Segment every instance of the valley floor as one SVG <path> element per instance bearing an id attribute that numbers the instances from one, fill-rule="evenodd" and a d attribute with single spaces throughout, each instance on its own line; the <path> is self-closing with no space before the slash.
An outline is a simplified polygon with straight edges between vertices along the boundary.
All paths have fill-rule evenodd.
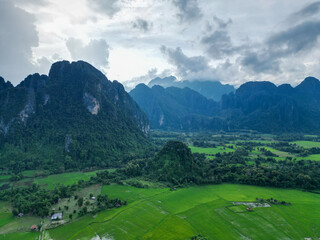
<path id="1" fill-rule="evenodd" d="M 29 232 L 9 233 L 0 235 L 0 239 L 52 239 L 56 240 L 79 239 L 129 240 L 134 239 L 151 240 L 162 239 L 179 239 L 184 240 L 200 233 L 208 239 L 264 239 L 268 240 L 277 239 L 318 239 L 320 235 L 320 194 L 292 190 L 230 184 L 199 186 L 178 189 L 174 192 L 167 188 L 150 188 L 146 189 L 120 185 L 112 185 L 102 186 L 101 192 L 112 198 L 118 198 L 128 201 L 128 206 L 101 212 L 95 216 L 87 215 L 69 224 L 53 229 L 45 230 L 40 233 Z M 240 206 L 232 207 L 233 202 L 245 202 L 256 201 L 256 198 L 272 198 L 291 203 L 293 205 L 271 205 L 271 207 L 263 207 L 253 208 L 253 212 L 245 211 L 238 211 Z M 6 227 L 5 223 L 0 229 L 0 233 Z M 1 219 L 0 223 L 5 220 Z"/>

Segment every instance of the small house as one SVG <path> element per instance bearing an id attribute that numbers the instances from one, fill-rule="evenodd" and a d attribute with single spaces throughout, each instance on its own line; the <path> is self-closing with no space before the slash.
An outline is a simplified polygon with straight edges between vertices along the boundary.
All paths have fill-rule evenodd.
<path id="1" fill-rule="evenodd" d="M 117 203 L 116 202 L 115 207 L 119 208 L 117 207 L 121 207 L 121 204 Z"/>
<path id="2" fill-rule="evenodd" d="M 62 213 L 56 213 L 52 215 L 51 220 L 62 220 Z"/>
<path id="3" fill-rule="evenodd" d="M 37 231 L 38 230 L 38 226 L 36 225 L 32 225 L 30 229 L 32 230 L 30 231 Z"/>
<path id="4" fill-rule="evenodd" d="M 19 213 L 18 216 L 21 217 L 25 214 L 22 213 Z"/>
<path id="5" fill-rule="evenodd" d="M 247 211 L 252 211 L 252 209 L 253 208 L 249 207 L 248 206 Z"/>
<path id="6" fill-rule="evenodd" d="M 95 197 L 91 197 L 91 200 L 95 200 L 96 198 Z"/>

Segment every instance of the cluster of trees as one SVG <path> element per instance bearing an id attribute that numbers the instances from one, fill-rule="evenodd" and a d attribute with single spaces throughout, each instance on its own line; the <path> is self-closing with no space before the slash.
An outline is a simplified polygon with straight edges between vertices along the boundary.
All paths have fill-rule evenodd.
<path id="1" fill-rule="evenodd" d="M 28 187 L 14 188 L 5 190 L 0 192 L 0 199 L 2 200 L 11 202 L 13 209 L 13 215 L 18 215 L 19 213 L 28 214 L 33 214 L 42 217 L 48 216 L 50 212 L 50 207 L 54 204 L 58 203 L 59 199 L 71 197 L 72 193 L 76 190 L 77 186 L 76 185 L 68 186 L 59 186 L 52 190 L 47 190 L 43 188 L 36 184 L 31 185 L 33 186 Z"/>
<path id="2" fill-rule="evenodd" d="M 125 174 L 121 170 L 114 173 L 108 173 L 108 171 L 98 172 L 97 176 L 93 177 L 88 181 L 79 180 L 76 184 L 66 186 L 60 185 L 56 187 L 52 190 L 48 190 L 36 184 L 32 184 L 31 186 L 5 189 L 0 191 L 0 200 L 6 201 L 10 202 L 13 208 L 12 212 L 16 217 L 19 213 L 36 215 L 42 217 L 50 216 L 52 205 L 56 204 L 60 199 L 73 197 L 77 200 L 77 204 L 81 209 L 79 212 L 79 216 L 85 215 L 88 211 L 87 207 L 90 203 L 88 201 L 84 202 L 84 199 L 75 195 L 76 191 L 85 187 L 98 183 L 102 183 L 109 184 L 110 182 L 121 183 L 121 178 L 122 180 Z M 98 195 L 96 199 L 97 201 L 97 207 L 92 211 L 95 213 L 105 209 L 123 206 L 128 203 L 119 199 L 111 199 L 106 195 Z M 65 205 L 65 209 L 69 208 Z"/>
<path id="3" fill-rule="evenodd" d="M 311 190 L 320 188 L 320 162 L 316 161 L 296 161 L 291 159 L 287 159 L 283 161 L 277 161 L 271 157 L 265 158 L 259 157 L 255 159 L 248 158 L 248 151 L 244 148 L 239 148 L 234 152 L 217 154 L 214 161 L 206 159 L 203 154 L 192 154 L 190 150 L 185 144 L 175 141 L 169 141 L 162 150 L 158 153 L 154 159 L 136 160 L 128 163 L 122 173 L 127 177 L 133 177 L 142 176 L 160 181 L 167 182 L 174 185 L 197 184 L 221 183 L 225 182 L 246 184 L 264 186 L 269 186 L 289 188 L 298 188 Z"/>
<path id="4" fill-rule="evenodd" d="M 263 203 L 266 202 L 271 204 L 280 205 L 291 205 L 291 203 L 290 202 L 286 202 L 282 200 L 282 201 L 275 199 L 271 197 L 271 198 L 266 199 L 260 198 L 256 198 L 256 201 L 259 202 Z"/>
<path id="5" fill-rule="evenodd" d="M 193 146 L 197 147 L 201 147 L 214 148 L 217 146 L 213 143 L 202 141 L 194 141 L 193 144 Z"/>

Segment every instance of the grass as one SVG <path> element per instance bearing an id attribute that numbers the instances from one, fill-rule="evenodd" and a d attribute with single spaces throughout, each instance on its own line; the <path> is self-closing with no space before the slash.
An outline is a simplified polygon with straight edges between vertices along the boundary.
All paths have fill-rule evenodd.
<path id="1" fill-rule="evenodd" d="M 308 141 L 294 141 L 296 142 L 291 142 L 291 144 L 296 144 L 305 148 L 319 147 L 320 149 L 320 142 Z"/>
<path id="2" fill-rule="evenodd" d="M 243 205 L 235 205 L 237 206 L 232 206 L 228 207 L 228 209 L 236 213 L 245 212 L 247 212 L 247 207 Z"/>
<path id="3" fill-rule="evenodd" d="M 6 184 L 10 184 L 10 180 L 9 180 L 11 176 L 9 175 L 0 175 L 0 186 Z"/>
<path id="4" fill-rule="evenodd" d="M 192 153 L 200 153 L 209 154 L 226 153 L 235 151 L 235 149 L 233 149 L 226 147 L 220 146 L 213 148 L 207 148 L 199 147 L 189 146 L 190 150 L 191 148 Z M 231 145 L 233 144 L 228 144 Z"/>
<path id="5" fill-rule="evenodd" d="M 102 193 L 107 194 L 112 198 L 117 197 L 123 200 L 127 200 L 129 204 L 123 207 L 102 212 L 95 217 L 87 216 L 67 225 L 47 231 L 52 239 L 90 239 L 97 234 L 101 237 L 109 237 L 115 240 L 138 239 L 187 239 L 194 235 L 200 233 L 210 239 L 303 239 L 309 237 L 315 238 L 320 237 L 320 195 L 301 191 L 230 184 L 198 186 L 170 191 L 166 189 L 143 189 L 126 186 L 115 185 L 103 186 Z M 230 206 L 232 201 L 254 201 L 256 197 L 263 198 L 272 198 L 292 202 L 291 206 L 274 205 L 270 208 L 255 208 L 252 213 L 245 212 L 241 213 L 230 210 L 225 206 Z"/>
<path id="6" fill-rule="evenodd" d="M 64 185 L 71 185 L 78 182 L 79 180 L 83 180 L 85 181 L 89 180 L 91 176 L 95 176 L 97 171 L 92 171 L 94 172 L 79 172 L 67 173 L 52 175 L 42 178 L 38 178 L 34 179 L 34 182 L 40 185 L 44 186 L 48 189 L 52 189 L 57 185 L 59 184 Z"/>
<path id="7" fill-rule="evenodd" d="M 320 161 L 320 154 L 312 154 L 314 155 L 310 155 L 305 157 L 298 157 L 295 159 L 300 160 L 307 160 L 316 161 Z"/>

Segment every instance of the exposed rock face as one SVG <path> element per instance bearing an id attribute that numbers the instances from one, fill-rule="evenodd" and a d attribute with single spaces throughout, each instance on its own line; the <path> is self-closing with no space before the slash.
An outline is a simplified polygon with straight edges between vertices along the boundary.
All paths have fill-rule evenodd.
<path id="1" fill-rule="evenodd" d="M 100 107 L 100 105 L 96 98 L 95 98 L 91 95 L 89 93 L 85 93 L 83 99 L 84 99 L 84 103 L 87 109 L 91 114 L 96 115 L 98 114 Z"/>
<path id="2" fill-rule="evenodd" d="M 70 145 L 72 142 L 71 138 L 67 135 L 66 137 L 65 144 L 65 151 L 69 153 L 70 151 Z"/>
<path id="3" fill-rule="evenodd" d="M 30 103 L 28 103 L 25 107 L 20 113 L 20 115 L 21 121 L 25 123 L 30 115 L 34 113 L 34 108 L 32 104 Z"/>
<path id="4" fill-rule="evenodd" d="M 105 161 L 116 160 L 118 156 L 140 151 L 148 141 L 145 135 L 149 130 L 149 123 L 147 117 L 118 81 L 111 82 L 99 71 L 89 64 L 83 61 L 75 62 L 62 61 L 53 64 L 49 72 L 49 76 L 36 74 L 29 76 L 16 87 L 0 78 L 0 134 L 6 135 L 5 140 L 12 144 L 24 142 L 29 144 L 39 142 L 50 145 L 56 151 L 67 152 L 75 159 L 89 155 L 78 153 L 91 150 L 89 156 L 96 156 Z"/>

